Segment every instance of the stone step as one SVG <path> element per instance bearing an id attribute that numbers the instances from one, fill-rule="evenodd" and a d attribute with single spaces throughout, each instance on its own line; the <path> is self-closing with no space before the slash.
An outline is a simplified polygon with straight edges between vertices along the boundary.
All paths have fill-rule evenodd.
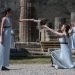
<path id="1" fill-rule="evenodd" d="M 16 42 L 16 48 L 41 48 L 40 41 L 39 43 L 37 42 Z"/>

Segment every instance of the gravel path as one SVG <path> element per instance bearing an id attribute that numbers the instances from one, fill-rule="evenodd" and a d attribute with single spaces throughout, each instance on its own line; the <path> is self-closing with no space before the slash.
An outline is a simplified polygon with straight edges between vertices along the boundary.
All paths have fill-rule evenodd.
<path id="1" fill-rule="evenodd" d="M 52 67 L 51 68 L 51 64 L 13 64 L 8 67 L 12 70 L 8 71 L 0 71 L 0 75 L 75 75 L 75 69 L 56 69 Z"/>

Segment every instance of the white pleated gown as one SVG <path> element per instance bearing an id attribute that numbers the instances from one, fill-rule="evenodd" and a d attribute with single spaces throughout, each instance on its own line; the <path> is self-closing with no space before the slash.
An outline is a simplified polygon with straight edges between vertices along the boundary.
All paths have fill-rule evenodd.
<path id="1" fill-rule="evenodd" d="M 0 42 L 0 67 L 4 66 L 8 66 L 9 64 L 9 59 L 10 53 L 10 49 L 11 37 L 11 26 L 10 28 L 11 24 L 10 17 L 7 17 L 6 20 L 6 22 L 4 26 L 4 41 L 2 45 Z"/>
<path id="2" fill-rule="evenodd" d="M 66 43 L 68 38 L 67 38 L 66 34 L 64 37 L 60 38 L 59 39 L 60 45 L 60 49 L 52 52 L 51 55 L 53 60 L 53 64 L 58 66 L 58 68 L 73 68 L 74 66 L 72 59 L 72 53 L 70 48 L 67 43 Z"/>

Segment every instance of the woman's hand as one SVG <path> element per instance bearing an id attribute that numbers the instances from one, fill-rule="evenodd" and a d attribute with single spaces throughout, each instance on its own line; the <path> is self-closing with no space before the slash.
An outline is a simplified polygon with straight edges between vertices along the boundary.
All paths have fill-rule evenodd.
<path id="1" fill-rule="evenodd" d="M 20 22 L 27 21 L 34 21 L 34 19 L 19 19 Z"/>
<path id="2" fill-rule="evenodd" d="M 41 19 L 35 20 L 37 19 L 31 19 L 35 22 L 40 23 L 41 21 Z"/>
<path id="3" fill-rule="evenodd" d="M 0 43 L 3 44 L 3 39 L 1 35 L 0 38 Z"/>
<path id="4" fill-rule="evenodd" d="M 1 40 L 2 40 L 0 35 L 0 42 L 1 44 Z"/>
<path id="5" fill-rule="evenodd" d="M 42 28 L 47 28 L 47 25 L 42 25 Z"/>
<path id="6" fill-rule="evenodd" d="M 3 44 L 4 38 L 4 32 L 3 30 L 0 36 L 0 43 Z"/>

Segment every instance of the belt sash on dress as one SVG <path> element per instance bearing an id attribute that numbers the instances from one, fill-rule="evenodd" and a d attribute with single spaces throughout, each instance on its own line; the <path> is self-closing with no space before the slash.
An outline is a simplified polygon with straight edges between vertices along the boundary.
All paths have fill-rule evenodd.
<path id="1" fill-rule="evenodd" d="M 69 44 L 66 42 L 60 42 L 60 44 Z"/>
<path id="2" fill-rule="evenodd" d="M 5 26 L 2 28 L 10 28 L 12 26 Z"/>

